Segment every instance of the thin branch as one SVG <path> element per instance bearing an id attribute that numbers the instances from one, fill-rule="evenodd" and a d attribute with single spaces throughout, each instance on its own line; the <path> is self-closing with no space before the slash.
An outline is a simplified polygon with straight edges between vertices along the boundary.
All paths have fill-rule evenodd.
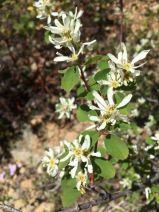
<path id="1" fill-rule="evenodd" d="M 86 87 L 87 91 L 90 91 L 90 89 L 84 74 L 84 70 L 83 72 L 82 68 L 80 68 L 81 78 L 81 79 L 84 83 L 85 87 Z"/>
<path id="2" fill-rule="evenodd" d="M 8 205 L 4 204 L 0 204 L 0 208 L 8 212 L 20 212 L 20 210 L 14 208 Z"/>
<path id="3" fill-rule="evenodd" d="M 131 189 L 126 190 L 122 192 L 118 192 L 111 194 L 110 194 L 106 192 L 102 192 L 104 191 L 98 193 L 99 195 L 99 197 L 98 198 L 85 203 L 77 204 L 73 207 L 67 208 L 66 209 L 64 208 L 56 211 L 61 212 L 77 212 L 82 210 L 91 208 L 98 205 L 105 204 L 106 204 L 112 201 L 128 195 L 135 192 L 139 192 L 144 191 L 147 186 L 148 183 L 154 183 L 158 181 L 159 181 L 159 175 L 156 175 L 155 177 L 150 180 L 150 182 L 145 182 L 145 185 L 141 184 L 142 185 L 133 185 L 135 186 Z M 96 193 L 97 189 L 95 188 L 93 188 L 92 191 L 94 190 Z"/>

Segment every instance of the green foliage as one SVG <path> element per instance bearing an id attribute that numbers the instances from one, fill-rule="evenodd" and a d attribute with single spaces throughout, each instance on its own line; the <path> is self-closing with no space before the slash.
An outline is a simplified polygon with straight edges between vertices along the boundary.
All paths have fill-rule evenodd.
<path id="1" fill-rule="evenodd" d="M 89 106 L 83 105 L 81 106 L 77 109 L 77 119 L 81 122 L 89 121 L 88 112 L 91 110 L 87 107 Z"/>
<path id="2" fill-rule="evenodd" d="M 103 71 L 101 70 L 105 70 L 109 69 L 108 60 L 110 59 L 106 56 L 103 56 L 99 63 L 98 62 L 97 66 L 99 69 L 99 70 Z"/>
<path id="3" fill-rule="evenodd" d="M 79 198 L 81 194 L 80 193 L 76 188 L 76 180 L 71 178 L 64 178 L 63 180 L 62 178 L 61 187 L 61 191 L 62 189 L 61 196 L 63 207 L 69 207 Z"/>
<path id="4" fill-rule="evenodd" d="M 127 146 L 124 141 L 119 138 L 119 137 L 115 135 L 111 135 L 111 136 L 106 138 L 105 141 L 105 145 L 107 150 L 110 155 L 120 160 L 124 160 L 128 157 L 129 151 Z"/>
<path id="5" fill-rule="evenodd" d="M 111 163 L 111 162 L 105 160 L 100 158 L 96 158 L 95 161 L 96 164 L 100 167 L 100 171 L 102 171 L 98 174 L 102 177 L 107 178 L 107 179 L 112 178 L 115 176 L 115 170 Z"/>
<path id="6" fill-rule="evenodd" d="M 97 72 L 94 77 L 95 81 L 105 80 L 106 78 L 106 76 L 109 71 L 107 68 L 106 70 L 104 69 L 102 70 Z"/>
<path id="7" fill-rule="evenodd" d="M 74 67 L 70 67 L 65 70 L 64 75 L 62 78 L 61 83 L 61 88 L 65 90 L 66 92 L 70 92 L 75 86 L 76 85 L 79 83 L 80 77 L 78 68 L 73 66 Z"/>

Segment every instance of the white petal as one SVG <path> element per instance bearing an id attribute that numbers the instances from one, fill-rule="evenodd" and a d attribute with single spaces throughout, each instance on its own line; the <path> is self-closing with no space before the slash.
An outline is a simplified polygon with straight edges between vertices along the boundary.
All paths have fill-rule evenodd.
<path id="1" fill-rule="evenodd" d="M 132 63 L 133 64 L 145 58 L 146 57 L 150 50 L 145 50 L 141 52 L 132 60 L 131 64 Z"/>
<path id="2" fill-rule="evenodd" d="M 88 162 L 88 161 L 87 157 L 83 156 L 81 156 L 82 163 L 83 162 L 89 163 Z"/>
<path id="3" fill-rule="evenodd" d="M 72 178 L 74 178 L 75 177 L 78 166 L 76 166 L 72 168 L 70 172 Z"/>
<path id="4" fill-rule="evenodd" d="M 89 108 L 92 110 L 101 110 L 101 109 L 93 105 L 89 105 Z"/>
<path id="5" fill-rule="evenodd" d="M 90 137 L 89 135 L 86 135 L 84 141 L 82 145 L 82 150 L 88 150 L 90 147 L 91 142 Z"/>
<path id="6" fill-rule="evenodd" d="M 132 97 L 132 94 L 130 94 L 125 97 L 124 98 L 121 102 L 117 107 L 118 108 L 120 108 L 128 104 L 130 101 Z"/>
<path id="7" fill-rule="evenodd" d="M 89 116 L 90 120 L 95 122 L 99 122 L 100 121 L 99 117 L 95 116 Z"/>
<path id="8" fill-rule="evenodd" d="M 113 96 L 113 89 L 111 88 L 109 88 L 107 92 L 107 95 L 108 101 L 110 105 L 114 105 Z"/>
<path id="9" fill-rule="evenodd" d="M 101 123 L 103 124 L 99 125 L 101 126 L 97 128 L 98 131 L 102 130 L 106 127 L 106 123 L 108 122 L 105 121 Z"/>
<path id="10" fill-rule="evenodd" d="M 60 160 L 60 162 L 63 162 L 67 160 L 72 156 L 72 152 L 69 152 L 65 157 Z"/>
<path id="11" fill-rule="evenodd" d="M 81 186 L 81 181 L 78 181 L 76 185 L 77 189 L 80 190 Z"/>
<path id="12" fill-rule="evenodd" d="M 124 60 L 121 62 L 127 63 L 128 59 L 128 57 L 126 47 L 124 43 L 120 44 L 122 45 L 123 53 L 122 57 L 124 57 L 122 59 Z"/>
<path id="13" fill-rule="evenodd" d="M 97 157 L 101 157 L 101 153 L 99 152 L 93 152 L 92 151 L 91 156 Z"/>
<path id="14" fill-rule="evenodd" d="M 92 164 L 90 164 L 87 166 L 88 170 L 89 173 L 93 173 L 93 168 Z"/>
<path id="15" fill-rule="evenodd" d="M 99 92 L 93 91 L 93 96 L 94 96 L 97 103 L 101 110 L 106 110 L 104 109 L 108 106 L 107 105 L 105 101 L 98 93 Z"/>
<path id="16" fill-rule="evenodd" d="M 68 61 L 69 59 L 69 57 L 65 56 L 59 56 L 54 58 L 54 62 L 59 62 Z"/>
<path id="17" fill-rule="evenodd" d="M 113 55 L 109 53 L 108 56 L 115 64 L 119 64 L 120 62 L 121 61 L 117 61 L 119 60 Z"/>

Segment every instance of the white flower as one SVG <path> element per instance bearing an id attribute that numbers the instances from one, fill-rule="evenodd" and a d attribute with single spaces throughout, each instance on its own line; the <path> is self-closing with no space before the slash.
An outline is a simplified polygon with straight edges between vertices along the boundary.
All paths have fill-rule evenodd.
<path id="1" fill-rule="evenodd" d="M 138 103 L 142 105 L 143 104 L 144 104 L 146 100 L 142 97 L 140 98 L 138 98 Z"/>
<path id="2" fill-rule="evenodd" d="M 137 109 L 135 109 L 131 111 L 130 116 L 133 117 L 138 117 L 139 115 L 139 110 Z"/>
<path id="3" fill-rule="evenodd" d="M 80 172 L 77 173 L 76 177 L 77 185 L 76 183 L 77 190 L 81 192 L 83 195 L 85 192 L 85 188 L 88 180 L 88 176 L 86 171 L 86 169 L 84 173 L 80 171 Z"/>
<path id="4" fill-rule="evenodd" d="M 132 181 L 128 178 L 124 178 L 121 182 L 120 180 L 120 184 L 121 184 L 123 188 L 129 188 L 130 189 L 132 185 Z"/>
<path id="5" fill-rule="evenodd" d="M 126 116 L 122 115 L 119 111 L 119 109 L 127 105 L 130 101 L 132 97 L 132 95 L 130 94 L 125 97 L 124 98 L 118 105 L 115 104 L 113 98 L 113 90 L 110 88 L 109 87 L 107 94 L 108 101 L 106 101 L 95 91 L 93 91 L 94 101 L 97 105 L 97 106 L 92 105 L 88 106 L 91 108 L 89 109 L 100 111 L 100 116 L 90 116 L 90 120 L 98 123 L 97 131 L 98 130 L 103 130 L 106 126 L 108 123 L 112 125 L 114 125 L 115 124 L 117 120 L 122 120 L 125 122 L 127 122 L 128 121 Z"/>
<path id="6" fill-rule="evenodd" d="M 122 84 L 122 79 L 119 73 L 117 72 L 112 72 L 111 70 L 111 72 L 107 74 L 107 80 L 102 80 L 97 82 L 102 85 L 107 85 L 113 89 L 120 87 Z"/>
<path id="7" fill-rule="evenodd" d="M 151 189 L 148 187 L 146 187 L 145 190 L 145 195 L 147 200 L 148 200 L 151 193 Z"/>
<path id="8" fill-rule="evenodd" d="M 156 131 L 155 136 L 152 136 L 151 139 L 157 142 L 157 146 L 153 148 L 156 150 L 159 150 L 159 131 Z"/>
<path id="9" fill-rule="evenodd" d="M 74 178 L 76 174 L 76 172 L 78 168 L 79 163 L 82 162 L 86 163 L 85 167 L 87 168 L 89 173 L 92 173 L 93 171 L 93 166 L 92 166 L 90 157 L 92 156 L 99 157 L 101 156 L 100 152 L 89 152 L 90 146 L 91 148 L 91 142 L 90 137 L 91 136 L 87 135 L 86 136 L 80 135 L 78 139 L 79 140 L 74 140 L 72 143 L 67 145 L 69 153 L 63 158 L 59 161 L 61 162 L 65 161 L 69 159 L 70 160 L 69 165 L 73 167 L 70 172 L 70 173 L 73 179 Z M 83 144 L 82 141 L 82 139 L 83 140 Z M 84 138 L 84 141 L 83 139 Z"/>
<path id="10" fill-rule="evenodd" d="M 65 115 L 67 118 L 71 118 L 71 114 L 72 110 L 77 108 L 77 106 L 75 103 L 74 105 L 75 99 L 74 97 L 70 98 L 67 98 L 67 99 L 63 97 L 61 97 L 59 98 L 60 102 L 61 103 L 56 104 L 56 112 L 59 113 L 59 117 L 57 118 L 62 119 Z"/>
<path id="11" fill-rule="evenodd" d="M 109 54 L 108 55 L 111 60 L 111 61 L 115 63 L 117 67 L 118 68 L 122 70 L 121 74 L 123 75 L 124 84 L 127 85 L 127 83 L 134 80 L 134 76 L 135 77 L 140 75 L 140 71 L 137 69 L 145 64 L 144 63 L 137 66 L 135 66 L 135 63 L 141 60 L 145 59 L 149 51 L 150 50 L 146 50 L 142 51 L 134 57 L 132 61 L 129 61 L 126 47 L 124 43 L 121 44 L 122 50 L 118 53 L 118 57 L 113 56 L 115 55 Z"/>
<path id="12" fill-rule="evenodd" d="M 70 62 L 74 62 L 78 60 L 80 54 L 82 54 L 85 46 L 89 46 L 95 43 L 96 41 L 94 40 L 90 42 L 87 42 L 83 43 L 77 53 L 75 49 L 75 48 L 71 46 L 67 47 L 70 49 L 71 53 L 71 55 L 69 56 L 65 56 L 58 52 L 56 53 L 58 56 L 54 58 L 54 61 L 57 62 L 65 62 L 63 61 Z"/>
<path id="13" fill-rule="evenodd" d="M 54 149 L 49 148 L 49 150 L 47 151 L 45 151 L 45 155 L 42 160 L 42 164 L 44 168 L 45 166 L 47 169 L 47 173 L 51 176 L 53 177 L 57 175 L 58 171 L 58 166 L 59 160 L 56 158 L 55 153 L 53 150 Z"/>
<path id="14" fill-rule="evenodd" d="M 52 11 L 54 8 L 53 2 L 50 0 L 37 0 L 36 2 L 35 0 L 34 6 L 36 7 L 37 13 L 38 13 L 37 18 L 42 19 L 48 18 L 47 19 L 47 23 L 50 24 L 51 22 L 51 16 L 58 16 L 59 14 L 58 12 L 54 12 Z"/>
<path id="15" fill-rule="evenodd" d="M 135 144 L 131 146 L 135 154 L 138 154 L 138 146 Z"/>
<path id="16" fill-rule="evenodd" d="M 80 31 L 80 27 L 82 26 L 79 18 L 81 17 L 79 15 L 75 13 L 75 15 L 73 16 L 71 16 L 65 13 L 62 13 L 61 16 L 61 22 L 57 19 L 55 19 L 54 24 L 56 25 L 52 26 L 46 26 L 45 29 L 49 30 L 53 35 L 49 37 L 50 42 L 54 44 L 57 49 L 61 48 L 63 46 L 72 46 L 72 43 L 78 43 L 80 40 L 80 35 L 81 35 Z"/>
<path id="17" fill-rule="evenodd" d="M 151 137 L 151 139 L 155 141 L 159 141 L 159 131 L 156 131 L 154 136 Z"/>

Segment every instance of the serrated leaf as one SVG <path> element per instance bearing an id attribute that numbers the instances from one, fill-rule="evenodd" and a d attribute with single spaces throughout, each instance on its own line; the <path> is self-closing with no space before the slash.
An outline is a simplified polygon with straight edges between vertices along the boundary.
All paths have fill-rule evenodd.
<path id="1" fill-rule="evenodd" d="M 90 121 L 89 117 L 88 116 L 90 110 L 87 105 L 84 105 L 80 106 L 77 110 L 77 119 L 81 122 Z"/>
<path id="2" fill-rule="evenodd" d="M 95 159 L 95 163 L 100 167 L 101 173 L 99 173 L 99 175 L 105 178 L 110 179 L 108 178 L 113 178 L 115 175 L 115 170 L 111 163 L 110 162 L 100 158 L 96 158 L 98 159 Z"/>
<path id="3" fill-rule="evenodd" d="M 126 143 L 117 136 L 115 135 L 111 135 L 111 136 L 105 139 L 105 145 L 109 154 L 115 158 L 122 160 L 124 160 L 128 157 L 129 151 L 127 146 Z"/>
<path id="4" fill-rule="evenodd" d="M 61 191 L 62 189 L 61 196 L 63 207 L 69 207 L 75 203 L 80 196 L 80 192 L 76 189 L 76 180 L 71 178 L 69 180 L 68 178 L 64 178 L 63 180 L 62 178 L 61 187 Z"/>
<path id="5" fill-rule="evenodd" d="M 75 86 L 76 85 L 77 85 L 80 79 L 79 71 L 78 68 L 74 67 L 71 67 L 67 69 L 64 74 L 61 81 L 61 85 L 62 89 L 63 89 L 67 92 L 70 92 Z"/>

